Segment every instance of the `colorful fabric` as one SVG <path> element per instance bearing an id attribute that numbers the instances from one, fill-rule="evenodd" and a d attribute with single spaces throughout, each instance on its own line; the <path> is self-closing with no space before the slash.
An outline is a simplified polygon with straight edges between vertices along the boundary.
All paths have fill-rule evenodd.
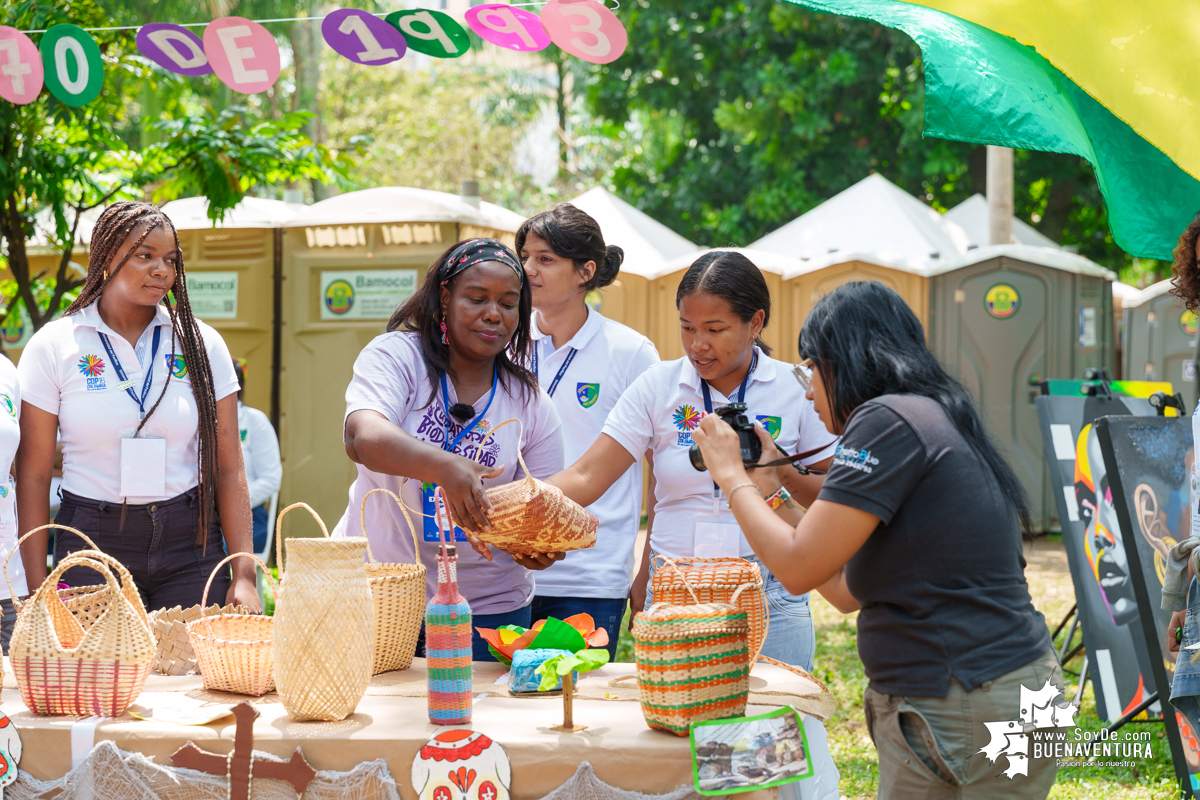
<path id="1" fill-rule="evenodd" d="M 483 262 L 494 261 L 510 266 L 516 273 L 522 285 L 526 282 L 524 268 L 516 254 L 509 247 L 494 239 L 479 238 L 468 240 L 459 244 L 447 259 L 442 269 L 440 285 L 444 286 L 457 275 L 474 265 Z"/>
<path id="2" fill-rule="evenodd" d="M 1180 55 L 1197 49 L 1176 39 L 1197 39 L 1197 28 L 1182 23 L 1184 0 L 1165 0 L 1161 3 L 1124 3 L 1113 0 L 1086 4 L 990 3 L 985 0 L 923 0 L 918 4 L 887 0 L 791 0 L 813 10 L 868 19 L 901 30 L 916 41 L 923 53 L 926 89 L 925 136 L 1077 155 L 1092 163 L 1108 210 L 1109 223 L 1116 243 L 1133 255 L 1169 260 L 1179 235 L 1200 207 L 1200 182 L 1185 170 L 1200 175 L 1200 144 L 1192 134 L 1198 101 L 1188 97 L 1194 67 L 1182 64 Z"/>

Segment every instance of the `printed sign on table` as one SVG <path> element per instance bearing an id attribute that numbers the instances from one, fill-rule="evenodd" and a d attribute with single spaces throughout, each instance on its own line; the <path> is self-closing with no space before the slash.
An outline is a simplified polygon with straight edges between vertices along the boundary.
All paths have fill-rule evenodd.
<path id="1" fill-rule="evenodd" d="M 279 76 L 281 68 L 280 55 L 276 41 L 269 31 L 259 23 L 240 17 L 229 16 L 216 19 L 205 28 L 203 40 L 205 50 L 213 70 L 221 81 L 235 91 L 244 94 L 254 94 L 264 92 L 273 85 Z"/>
<path id="2" fill-rule="evenodd" d="M 235 271 L 227 272 L 193 272 L 186 276 L 188 297 L 195 316 L 202 320 L 233 319 L 237 317 L 238 282 L 239 274 Z"/>
<path id="3" fill-rule="evenodd" d="M 197 76 L 212 73 L 213 69 L 208 60 L 202 39 L 197 35 L 183 26 L 166 23 L 152 23 L 142 27 L 138 32 L 136 42 L 139 52 L 163 68 L 175 73 L 187 76 Z"/>
<path id="4" fill-rule="evenodd" d="M 417 270 L 364 270 L 360 271 L 322 271 L 320 286 L 320 319 L 324 321 L 349 320 L 388 320 L 400 304 L 411 296 L 416 290 Z"/>

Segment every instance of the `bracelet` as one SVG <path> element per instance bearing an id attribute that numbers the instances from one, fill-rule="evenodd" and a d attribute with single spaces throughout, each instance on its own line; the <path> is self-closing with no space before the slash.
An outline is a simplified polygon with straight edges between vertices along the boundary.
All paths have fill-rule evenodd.
<path id="1" fill-rule="evenodd" d="M 779 489 L 770 496 L 766 498 L 766 502 L 772 510 L 776 510 L 787 501 L 791 498 L 790 493 L 781 485 Z"/>
<path id="2" fill-rule="evenodd" d="M 758 489 L 757 485 L 751 481 L 738 484 L 731 488 L 727 495 L 726 505 L 728 506 L 731 502 L 733 494 L 740 489 L 750 487 Z M 758 492 L 761 498 L 761 491 Z"/>

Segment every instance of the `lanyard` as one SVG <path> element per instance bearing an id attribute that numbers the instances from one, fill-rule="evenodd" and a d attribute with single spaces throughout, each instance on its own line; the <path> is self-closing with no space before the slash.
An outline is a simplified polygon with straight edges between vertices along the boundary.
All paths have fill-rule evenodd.
<path id="1" fill-rule="evenodd" d="M 153 377 L 154 367 L 160 343 L 161 327 L 155 326 L 152 339 L 152 351 L 149 366 L 146 371 L 140 398 L 134 392 L 132 388 L 132 381 L 128 379 L 126 374 L 106 334 L 98 331 L 99 336 L 109 358 L 128 395 L 138 404 L 140 414 L 139 419 L 144 419 L 145 415 L 144 404 L 149 394 Z"/>
<path id="2" fill-rule="evenodd" d="M 453 452 L 463 438 L 479 424 L 490 407 L 494 398 L 498 382 L 498 368 L 494 369 L 493 385 L 485 408 L 466 426 L 451 443 L 449 436 L 450 418 L 448 404 L 448 389 L 446 376 L 444 371 L 441 376 L 442 402 L 446 418 L 444 439 L 443 446 L 445 450 Z"/>
<path id="3" fill-rule="evenodd" d="M 547 394 L 552 397 L 578 351 L 574 348 L 570 348 L 568 353 L 562 365 L 547 390 Z M 535 377 L 539 377 L 538 368 L 538 352 L 539 348 L 536 344 L 533 349 L 532 365 Z"/>
<path id="4" fill-rule="evenodd" d="M 752 374 L 756 368 L 758 356 L 756 351 L 746 376 L 738 389 L 736 402 L 744 404 L 746 391 Z M 706 414 L 714 413 L 710 390 L 706 381 L 702 377 L 701 386 Z M 714 512 L 719 509 L 720 487 L 714 480 Z"/>

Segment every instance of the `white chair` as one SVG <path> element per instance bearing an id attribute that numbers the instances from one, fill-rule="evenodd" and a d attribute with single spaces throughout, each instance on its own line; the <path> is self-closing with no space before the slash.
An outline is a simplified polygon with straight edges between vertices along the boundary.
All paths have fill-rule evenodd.
<path id="1" fill-rule="evenodd" d="M 273 551 L 275 530 L 275 522 L 278 509 L 279 491 L 272 494 L 268 508 L 267 535 L 262 552 L 255 553 L 263 563 L 269 565 Z M 265 589 L 267 585 L 266 578 L 256 567 L 257 583 L 260 601 L 265 601 Z"/>

